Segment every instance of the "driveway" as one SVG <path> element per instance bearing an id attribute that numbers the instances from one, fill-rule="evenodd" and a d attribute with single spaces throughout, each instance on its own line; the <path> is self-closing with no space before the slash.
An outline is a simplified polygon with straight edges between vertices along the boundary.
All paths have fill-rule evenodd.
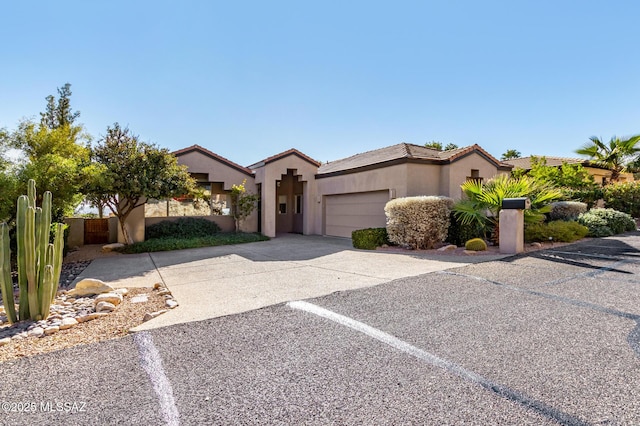
<path id="1" fill-rule="evenodd" d="M 84 278 L 98 278 L 115 287 L 150 287 L 158 281 L 167 286 L 181 306 L 132 330 L 138 331 L 235 314 L 285 302 L 323 296 L 334 292 L 370 287 L 397 279 L 463 266 L 473 263 L 504 258 L 499 255 L 485 255 L 477 257 L 466 257 L 439 255 L 435 256 L 416 252 L 399 253 L 357 250 L 352 247 L 350 240 L 338 238 L 287 234 L 266 242 L 102 258 L 94 260 L 75 281 Z"/>

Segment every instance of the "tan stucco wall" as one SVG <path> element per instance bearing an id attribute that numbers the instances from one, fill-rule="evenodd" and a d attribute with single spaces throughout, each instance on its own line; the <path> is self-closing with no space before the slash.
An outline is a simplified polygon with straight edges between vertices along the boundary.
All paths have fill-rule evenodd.
<path id="1" fill-rule="evenodd" d="M 145 239 L 145 225 L 144 204 L 132 210 L 127 218 L 126 225 L 130 236 L 134 243 L 137 242 L 143 242 Z M 118 237 L 117 242 L 122 243 L 126 243 L 119 221 L 118 222 Z"/>
<path id="2" fill-rule="evenodd" d="M 407 164 L 407 191 L 406 196 L 435 195 L 442 195 L 440 192 L 440 166 L 433 164 Z"/>
<path id="3" fill-rule="evenodd" d="M 588 167 L 583 168 L 591 175 L 594 177 L 594 181 L 598 184 L 602 184 L 605 177 L 608 184 L 610 181 L 611 172 L 610 171 L 598 168 Z M 618 182 L 633 182 L 634 180 L 632 173 L 621 173 Z"/>
<path id="4" fill-rule="evenodd" d="M 290 155 L 269 163 L 255 170 L 255 184 L 261 184 L 262 208 L 262 233 L 269 237 L 276 237 L 276 181 L 281 180 L 281 176 L 287 174 L 287 169 L 295 169 L 295 175 L 299 175 L 302 182 L 314 182 L 317 167 L 295 155 Z M 315 226 L 315 217 L 317 213 L 316 202 L 316 186 L 312 183 L 310 184 L 303 184 L 304 189 L 303 200 L 303 209 L 304 215 L 303 234 L 317 234 Z"/>
<path id="5" fill-rule="evenodd" d="M 69 229 L 66 244 L 67 242 L 68 247 L 84 246 L 84 218 L 65 218 L 64 221 L 69 227 Z"/>
<path id="6" fill-rule="evenodd" d="M 466 181 L 471 175 L 471 169 L 479 170 L 479 175 L 485 182 L 490 179 L 499 174 L 508 173 L 499 171 L 497 167 L 479 154 L 473 153 L 448 165 L 442 166 L 441 173 L 441 183 L 440 188 L 441 194 L 459 200 L 462 196 L 460 185 Z"/>

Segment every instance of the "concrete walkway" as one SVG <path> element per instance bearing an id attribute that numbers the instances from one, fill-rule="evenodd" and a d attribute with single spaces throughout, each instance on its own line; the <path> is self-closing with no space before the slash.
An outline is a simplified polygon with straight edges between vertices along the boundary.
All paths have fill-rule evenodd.
<path id="1" fill-rule="evenodd" d="M 350 240 L 337 238 L 288 234 L 266 242 L 111 257 L 95 259 L 75 281 L 85 278 L 98 278 L 115 287 L 150 287 L 157 282 L 165 283 L 181 306 L 133 329 L 139 331 L 244 312 L 280 303 L 322 296 L 338 291 L 369 287 L 401 278 L 462 266 L 480 261 L 494 260 L 505 256 L 460 257 L 439 255 L 431 256 L 415 252 L 399 253 L 357 250 L 352 247 Z"/>

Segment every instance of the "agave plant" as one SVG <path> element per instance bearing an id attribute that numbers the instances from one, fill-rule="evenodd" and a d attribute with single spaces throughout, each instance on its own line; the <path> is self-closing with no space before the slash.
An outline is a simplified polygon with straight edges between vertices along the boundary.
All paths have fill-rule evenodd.
<path id="1" fill-rule="evenodd" d="M 510 177 L 506 175 L 500 175 L 484 183 L 479 180 L 470 180 L 460 185 L 466 198 L 455 204 L 453 209 L 457 219 L 463 224 L 476 226 L 483 230 L 485 238 L 495 231 L 493 240 L 497 242 L 497 231 L 499 227 L 499 212 L 501 208 L 503 199 L 507 198 L 528 197 L 531 202 L 531 210 L 525 210 L 525 223 L 532 223 L 544 221 L 544 213 L 549 212 L 551 208 L 549 204 L 562 198 L 562 192 L 556 189 L 525 175 L 517 178 Z"/>

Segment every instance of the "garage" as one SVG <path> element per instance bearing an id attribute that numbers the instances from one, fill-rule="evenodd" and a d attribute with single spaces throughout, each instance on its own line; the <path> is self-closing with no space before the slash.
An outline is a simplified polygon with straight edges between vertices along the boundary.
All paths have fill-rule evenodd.
<path id="1" fill-rule="evenodd" d="M 375 191 L 334 195 L 329 195 L 325 196 L 325 208 L 324 233 L 325 235 L 351 238 L 352 231 L 359 229 L 381 227 L 386 227 L 386 219 L 384 211 L 384 207 L 389 200 L 389 190 L 384 190 L 380 191 Z"/>

